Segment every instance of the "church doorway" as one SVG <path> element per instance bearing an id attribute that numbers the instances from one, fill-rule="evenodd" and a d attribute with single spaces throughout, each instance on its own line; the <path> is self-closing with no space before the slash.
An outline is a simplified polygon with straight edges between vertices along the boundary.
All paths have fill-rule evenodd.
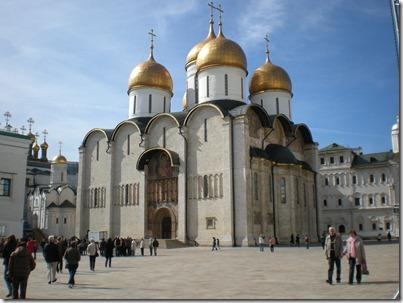
<path id="1" fill-rule="evenodd" d="M 153 217 L 153 228 L 152 232 L 154 237 L 161 239 L 171 239 L 175 237 L 175 218 L 172 214 L 170 209 L 164 207 L 159 209 L 155 212 L 155 213 Z"/>

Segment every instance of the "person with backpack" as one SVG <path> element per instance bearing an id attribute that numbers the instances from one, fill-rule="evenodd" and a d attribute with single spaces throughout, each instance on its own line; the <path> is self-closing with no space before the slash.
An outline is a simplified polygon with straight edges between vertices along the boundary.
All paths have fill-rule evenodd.
<path id="1" fill-rule="evenodd" d="M 69 273 L 68 287 L 71 288 L 73 287 L 75 283 L 75 279 L 74 279 L 81 257 L 79 250 L 77 248 L 77 243 L 74 241 L 72 241 L 69 246 L 66 250 L 63 256 L 66 262 L 65 268 L 66 267 Z"/>
<path id="2" fill-rule="evenodd" d="M 96 244 L 94 239 L 91 239 L 90 243 L 87 247 L 87 255 L 89 256 L 90 266 L 90 270 L 93 271 L 95 270 L 95 265 L 96 257 L 99 257 L 97 244 Z"/>

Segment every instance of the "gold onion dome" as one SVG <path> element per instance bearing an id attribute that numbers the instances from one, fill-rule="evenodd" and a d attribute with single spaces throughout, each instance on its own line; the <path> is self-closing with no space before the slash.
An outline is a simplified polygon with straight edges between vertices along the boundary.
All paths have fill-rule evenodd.
<path id="1" fill-rule="evenodd" d="M 151 53 L 147 61 L 136 66 L 132 71 L 129 78 L 128 85 L 128 92 L 135 88 L 147 87 L 151 87 L 158 88 L 169 91 L 172 95 L 173 86 L 173 82 L 170 74 L 164 66 L 160 64 L 155 61 Z"/>
<path id="2" fill-rule="evenodd" d="M 284 90 L 292 94 L 292 84 L 289 76 L 286 71 L 282 68 L 271 63 L 267 52 L 267 58 L 265 64 L 264 64 L 255 70 L 251 78 L 249 86 L 249 91 L 251 96 L 269 90 Z"/>
<path id="3" fill-rule="evenodd" d="M 35 135 L 30 132 L 26 135 L 32 140 L 30 141 L 35 142 L 36 139 Z"/>
<path id="4" fill-rule="evenodd" d="M 60 154 L 56 156 L 52 159 L 52 163 L 57 164 L 67 164 L 67 160 L 65 156 L 64 158 L 64 156 Z"/>
<path id="5" fill-rule="evenodd" d="M 47 149 L 48 148 L 48 144 L 45 140 L 40 146 L 42 147 L 40 148 Z"/>
<path id="6" fill-rule="evenodd" d="M 35 142 L 32 147 L 33 150 L 35 151 L 39 151 L 40 147 L 37 143 L 38 142 Z"/>
<path id="7" fill-rule="evenodd" d="M 192 63 L 196 62 L 198 55 L 200 51 L 205 45 L 207 43 L 210 41 L 215 39 L 216 37 L 215 33 L 214 32 L 213 23 L 211 19 L 210 21 L 210 25 L 209 32 L 206 38 L 202 41 L 195 45 L 189 52 L 187 56 L 185 67 L 186 65 L 186 67 Z"/>
<path id="8" fill-rule="evenodd" d="M 240 46 L 235 42 L 229 39 L 225 38 L 222 32 L 221 25 L 218 36 L 215 39 L 211 40 L 204 45 L 198 54 L 196 63 L 199 71 L 210 67 L 219 66 L 229 66 L 238 67 L 242 69 L 247 73 L 247 60 L 245 54 Z"/>

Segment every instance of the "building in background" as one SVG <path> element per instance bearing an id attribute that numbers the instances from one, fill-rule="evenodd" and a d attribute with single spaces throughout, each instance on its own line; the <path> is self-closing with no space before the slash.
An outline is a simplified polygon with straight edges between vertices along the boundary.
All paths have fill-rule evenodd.
<path id="1" fill-rule="evenodd" d="M 23 212 L 25 200 L 25 188 L 27 165 L 27 158 L 29 147 L 31 142 L 31 138 L 5 129 L 0 131 L 0 236 L 5 236 L 13 234 L 20 239 L 23 235 L 23 227 L 24 223 L 23 216 Z"/>
<path id="2" fill-rule="evenodd" d="M 319 204 L 320 231 L 326 231 L 329 225 L 335 226 L 340 233 L 347 233 L 349 229 L 354 228 L 363 238 L 375 238 L 380 234 L 384 237 L 389 230 L 392 235 L 398 237 L 400 232 L 399 228 L 400 190 L 400 156 L 398 146 L 399 128 L 397 124 L 392 127 L 392 136 L 393 150 L 379 153 L 363 154 L 361 148 L 350 148 L 334 143 L 318 151 L 320 180 L 318 185 L 319 191 Z"/>

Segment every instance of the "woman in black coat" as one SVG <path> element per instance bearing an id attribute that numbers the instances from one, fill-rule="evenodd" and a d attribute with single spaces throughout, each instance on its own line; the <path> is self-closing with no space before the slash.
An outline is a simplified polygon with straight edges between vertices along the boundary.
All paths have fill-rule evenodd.
<path id="1" fill-rule="evenodd" d="M 6 296 L 7 298 L 11 296 L 12 294 L 12 285 L 11 280 L 10 280 L 8 275 L 9 261 L 11 254 L 13 253 L 17 246 L 17 241 L 14 235 L 10 235 L 7 239 L 4 246 L 3 252 L 4 278 L 8 290 L 8 294 Z"/>
<path id="2" fill-rule="evenodd" d="M 105 245 L 105 266 L 106 268 L 109 260 L 109 267 L 111 267 L 111 259 L 113 256 L 114 243 L 113 242 L 111 238 L 108 238 L 108 239 Z"/>

